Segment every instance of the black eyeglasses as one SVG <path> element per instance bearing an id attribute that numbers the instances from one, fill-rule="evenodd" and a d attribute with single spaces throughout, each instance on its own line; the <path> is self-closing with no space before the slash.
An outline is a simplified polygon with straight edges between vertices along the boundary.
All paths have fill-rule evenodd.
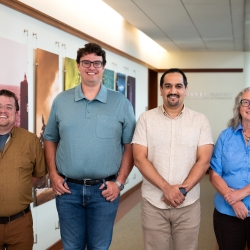
<path id="1" fill-rule="evenodd" d="M 101 68 L 102 66 L 102 61 L 92 61 L 94 62 L 87 60 L 83 60 L 79 62 L 83 64 L 81 65 L 86 68 L 88 68 L 92 65 L 90 64 L 93 64 L 93 67 L 96 68 Z"/>
<path id="2" fill-rule="evenodd" d="M 250 100 L 244 99 L 243 98 L 240 102 L 243 107 L 248 107 L 250 104 Z"/>

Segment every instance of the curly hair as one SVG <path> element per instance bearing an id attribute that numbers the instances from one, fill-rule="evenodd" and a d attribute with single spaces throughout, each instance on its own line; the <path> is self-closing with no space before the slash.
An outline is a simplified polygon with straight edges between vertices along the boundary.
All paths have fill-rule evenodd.
<path id="1" fill-rule="evenodd" d="M 232 126 L 235 130 L 240 123 L 241 123 L 242 119 L 240 112 L 240 108 L 241 104 L 240 102 L 243 94 L 246 92 L 250 91 L 250 87 L 246 87 L 248 88 L 245 88 L 237 95 L 235 99 L 235 103 L 233 109 L 233 118 L 230 119 L 228 123 L 228 127 L 230 127 Z"/>
<path id="2" fill-rule="evenodd" d="M 82 56 L 94 53 L 95 54 L 98 56 L 102 56 L 103 61 L 102 62 L 103 66 L 107 65 L 106 64 L 106 53 L 102 48 L 100 45 L 93 43 L 87 43 L 83 48 L 79 48 L 77 52 L 77 56 L 76 60 L 77 64 L 80 64 L 80 59 Z"/>
<path id="3" fill-rule="evenodd" d="M 19 111 L 19 108 L 18 99 L 15 94 L 16 93 L 14 93 L 10 91 L 5 89 L 1 89 L 0 92 L 0 96 L 3 96 L 10 97 L 14 98 L 15 101 L 15 105 L 16 111 Z"/>

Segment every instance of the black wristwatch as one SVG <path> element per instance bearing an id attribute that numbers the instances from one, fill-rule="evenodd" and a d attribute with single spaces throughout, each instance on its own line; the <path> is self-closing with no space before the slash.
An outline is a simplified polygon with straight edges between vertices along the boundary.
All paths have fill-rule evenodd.
<path id="1" fill-rule="evenodd" d="M 124 185 L 120 183 L 120 182 L 116 180 L 115 182 L 117 185 L 120 191 L 122 191 L 124 189 Z"/>
<path id="2" fill-rule="evenodd" d="M 181 187 L 180 189 L 179 187 L 180 192 L 185 196 L 187 195 L 187 192 L 185 188 Z"/>

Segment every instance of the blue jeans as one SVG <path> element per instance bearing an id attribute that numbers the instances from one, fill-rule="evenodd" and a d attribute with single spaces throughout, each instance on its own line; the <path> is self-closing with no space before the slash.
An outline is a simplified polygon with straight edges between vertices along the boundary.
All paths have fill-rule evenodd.
<path id="1" fill-rule="evenodd" d="M 56 204 L 59 217 L 61 236 L 64 250 L 84 250 L 87 245 L 87 250 L 108 250 L 111 243 L 114 223 L 119 202 L 119 196 L 115 201 L 111 202 L 107 201 L 101 194 L 102 190 L 98 190 L 101 184 L 91 186 L 87 186 L 80 184 L 71 183 L 67 182 L 72 194 L 65 194 L 56 197 Z"/>

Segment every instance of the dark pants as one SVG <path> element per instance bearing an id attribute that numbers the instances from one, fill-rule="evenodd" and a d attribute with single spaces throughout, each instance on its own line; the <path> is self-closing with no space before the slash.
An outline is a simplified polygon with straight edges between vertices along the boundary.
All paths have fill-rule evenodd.
<path id="1" fill-rule="evenodd" d="M 234 216 L 231 216 L 223 214 L 214 209 L 213 221 L 214 225 L 214 230 L 219 247 L 220 250 L 244 250 L 246 246 L 246 243 L 249 247 L 250 245 L 250 217 L 245 218 L 247 219 L 242 220 Z"/>
<path id="2" fill-rule="evenodd" d="M 21 217 L 15 220 L 14 220 L 7 224 L 0 224 L 0 250 L 2 250 L 6 248 L 8 250 L 32 250 L 33 244 L 33 222 L 31 212 L 29 211 L 28 213 Z"/>

